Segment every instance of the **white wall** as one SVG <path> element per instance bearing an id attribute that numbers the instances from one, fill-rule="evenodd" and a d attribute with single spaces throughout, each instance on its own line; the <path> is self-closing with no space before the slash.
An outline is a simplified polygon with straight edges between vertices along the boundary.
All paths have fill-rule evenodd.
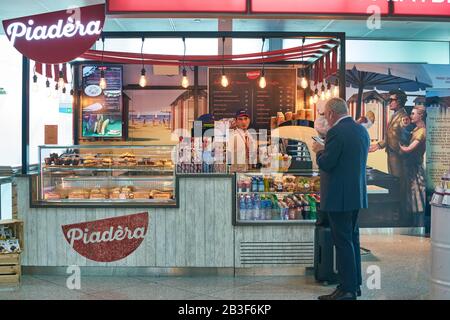
<path id="1" fill-rule="evenodd" d="M 346 62 L 362 62 L 405 63 L 417 63 L 440 64 L 449 64 L 449 42 L 431 42 L 409 41 L 381 41 L 369 40 L 365 41 L 359 40 L 346 40 Z"/>
<path id="2" fill-rule="evenodd" d="M 440 64 L 450 64 L 450 46 L 448 42 L 435 42 L 413 41 L 389 41 L 367 40 L 346 40 L 346 59 L 347 63 L 367 62 L 380 63 L 417 63 Z M 301 45 L 299 39 L 285 39 L 283 42 L 283 47 L 288 48 Z M 255 45 L 253 50 L 260 50 Z"/>
<path id="3" fill-rule="evenodd" d="M 21 166 L 21 107 L 22 99 L 21 95 L 22 71 L 22 55 L 12 46 L 4 35 L 0 35 L 0 88 L 4 88 L 6 95 L 0 95 L 0 166 Z"/>
<path id="4" fill-rule="evenodd" d="M 32 84 L 30 92 L 30 155 L 29 160 L 31 165 L 38 163 L 38 146 L 45 144 L 45 125 L 58 125 L 58 145 L 73 145 L 73 125 L 72 123 L 73 113 L 59 113 L 59 107 L 60 103 L 71 104 L 70 88 L 71 89 L 70 83 L 66 88 L 66 95 L 59 91 L 54 90 L 56 83 L 50 79 L 50 90 L 47 89 L 45 85 L 46 78 L 38 74 L 38 81 L 37 90 L 34 90 Z M 32 81 L 34 62 L 31 62 L 30 81 Z M 68 67 L 68 81 L 71 82 L 71 71 Z"/>

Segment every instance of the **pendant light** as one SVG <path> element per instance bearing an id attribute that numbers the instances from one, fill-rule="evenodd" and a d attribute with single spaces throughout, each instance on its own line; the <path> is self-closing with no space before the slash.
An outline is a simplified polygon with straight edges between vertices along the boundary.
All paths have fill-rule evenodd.
<path id="1" fill-rule="evenodd" d="M 259 81 L 259 87 L 262 89 L 264 89 L 266 86 L 267 85 L 265 77 L 264 59 L 263 53 L 265 41 L 265 38 L 262 38 L 261 56 L 262 58 L 262 68 L 261 75 Z"/>
<path id="2" fill-rule="evenodd" d="M 312 90 L 310 90 L 309 104 L 310 106 L 314 105 L 315 101 L 314 103 L 314 91 Z"/>
<path id="3" fill-rule="evenodd" d="M 143 49 L 145 38 L 143 37 L 142 36 L 141 53 L 142 65 L 141 74 L 139 80 L 139 85 L 144 88 L 147 84 L 146 75 L 146 71 L 144 66 Z"/>
<path id="4" fill-rule="evenodd" d="M 37 84 L 38 78 L 36 74 L 36 66 L 34 66 L 33 73 L 33 78 L 32 76 L 33 81 L 32 86 L 32 90 L 33 92 L 37 92 L 38 90 L 38 82 Z"/>
<path id="5" fill-rule="evenodd" d="M 301 79 L 300 84 L 301 88 L 306 89 L 308 86 L 308 81 L 306 77 L 304 67 L 303 69 L 304 61 L 304 57 L 303 48 L 305 41 L 305 37 L 303 37 L 302 40 L 302 50 L 301 54 L 302 60 Z"/>
<path id="6" fill-rule="evenodd" d="M 189 81 L 187 77 L 187 72 L 185 67 L 185 63 L 186 47 L 185 39 L 184 37 L 182 38 L 183 42 L 184 49 L 183 60 L 183 64 L 182 77 L 181 86 L 184 88 L 188 88 L 189 86 Z"/>
<path id="7" fill-rule="evenodd" d="M 339 97 L 339 83 L 337 79 L 336 78 L 334 85 L 333 92 L 333 96 L 335 97 Z"/>
<path id="8" fill-rule="evenodd" d="M 225 41 L 225 37 L 223 37 L 222 40 L 223 44 L 222 49 L 222 69 L 221 84 L 223 87 L 227 87 L 229 85 L 229 81 L 226 75 L 225 76 L 224 61 L 224 51 Z"/>
<path id="9" fill-rule="evenodd" d="M 325 95 L 327 100 L 331 98 L 331 85 L 328 81 L 327 86 L 326 94 Z"/>
<path id="10" fill-rule="evenodd" d="M 107 83 L 105 77 L 105 72 L 103 64 L 104 46 L 104 38 L 102 35 L 102 55 L 101 59 L 102 65 L 100 71 L 100 78 L 99 85 L 102 90 L 106 89 L 107 85 Z"/>
<path id="11" fill-rule="evenodd" d="M 315 104 L 319 101 L 318 90 L 319 89 L 315 88 L 314 95 L 314 102 Z"/>
<path id="12" fill-rule="evenodd" d="M 51 91 L 50 86 L 50 82 L 48 78 L 46 80 L 46 91 L 47 97 L 51 97 L 52 92 Z"/>
<path id="13" fill-rule="evenodd" d="M 320 96 L 322 101 L 325 101 L 326 98 L 325 93 L 325 87 L 323 83 L 322 82 L 321 90 L 321 94 Z"/>
<path id="14" fill-rule="evenodd" d="M 62 69 L 59 70 L 58 83 L 58 87 L 59 89 L 63 89 L 65 85 L 64 79 L 64 75 Z"/>

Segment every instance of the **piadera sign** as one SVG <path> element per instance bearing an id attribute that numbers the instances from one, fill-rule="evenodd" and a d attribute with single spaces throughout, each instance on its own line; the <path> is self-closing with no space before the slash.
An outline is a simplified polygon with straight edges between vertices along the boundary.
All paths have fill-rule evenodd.
<path id="1" fill-rule="evenodd" d="M 97 5 L 78 8 L 74 8 L 48 13 L 6 20 L 2 21 L 5 33 L 10 41 L 17 50 L 28 58 L 41 63 L 54 64 L 67 62 L 76 58 L 89 49 L 101 35 L 105 20 L 105 5 Z"/>
<path id="2" fill-rule="evenodd" d="M 66 240 L 73 249 L 81 255 L 91 260 L 99 262 L 111 262 L 124 259 L 138 248 L 146 236 L 148 228 L 148 212 L 144 212 L 135 214 L 80 223 L 62 226 L 63 233 Z"/>

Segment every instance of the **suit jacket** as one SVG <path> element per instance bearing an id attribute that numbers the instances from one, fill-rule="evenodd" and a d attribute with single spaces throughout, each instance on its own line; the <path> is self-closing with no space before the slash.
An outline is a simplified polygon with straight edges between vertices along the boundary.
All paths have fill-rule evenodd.
<path id="1" fill-rule="evenodd" d="M 393 151 L 399 153 L 400 151 L 399 144 L 401 140 L 402 126 L 402 118 L 409 116 L 404 108 L 400 108 L 391 118 L 386 131 L 385 135 L 384 140 L 378 143 L 381 148 L 386 148 L 386 151 Z"/>
<path id="2" fill-rule="evenodd" d="M 351 118 L 345 118 L 329 130 L 326 137 L 324 150 L 317 153 L 317 163 L 320 169 L 321 181 L 321 198 L 320 209 L 324 211 L 349 211 L 367 207 L 366 167 L 370 140 L 368 132 L 362 125 L 358 124 Z"/>

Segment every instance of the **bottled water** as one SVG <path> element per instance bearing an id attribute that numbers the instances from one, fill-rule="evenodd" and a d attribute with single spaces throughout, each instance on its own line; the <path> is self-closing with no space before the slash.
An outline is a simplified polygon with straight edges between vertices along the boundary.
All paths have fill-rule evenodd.
<path id="1" fill-rule="evenodd" d="M 245 197 L 244 195 L 240 195 L 239 198 L 239 219 L 242 220 L 246 220 L 247 216 L 246 215 L 247 210 L 246 206 Z"/>

